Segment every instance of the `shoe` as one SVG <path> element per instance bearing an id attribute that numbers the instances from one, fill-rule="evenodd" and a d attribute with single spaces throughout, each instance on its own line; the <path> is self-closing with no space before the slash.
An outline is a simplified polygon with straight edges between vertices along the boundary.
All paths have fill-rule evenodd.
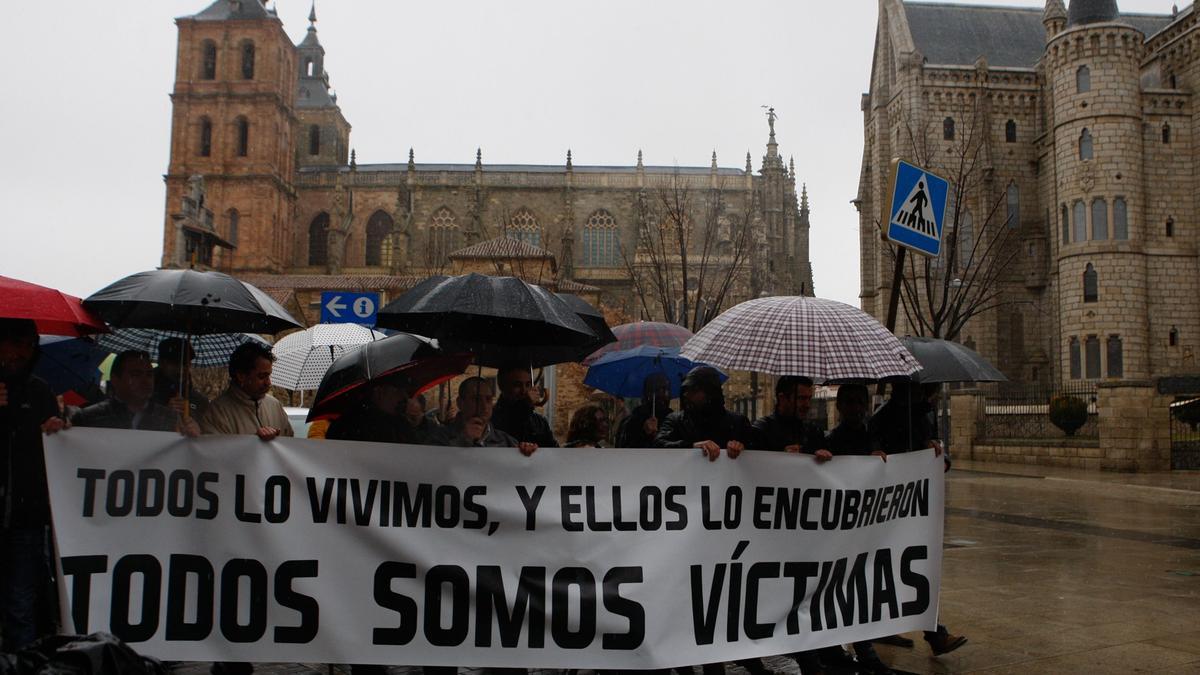
<path id="1" fill-rule="evenodd" d="M 886 636 L 878 638 L 872 640 L 872 642 L 905 648 L 914 648 L 914 642 L 912 639 L 899 635 L 894 635 L 892 636 Z"/>
<path id="2" fill-rule="evenodd" d="M 968 641 L 966 637 L 953 635 L 947 632 L 939 632 L 930 637 L 925 638 L 935 656 L 943 655 L 951 652 L 964 645 Z"/>

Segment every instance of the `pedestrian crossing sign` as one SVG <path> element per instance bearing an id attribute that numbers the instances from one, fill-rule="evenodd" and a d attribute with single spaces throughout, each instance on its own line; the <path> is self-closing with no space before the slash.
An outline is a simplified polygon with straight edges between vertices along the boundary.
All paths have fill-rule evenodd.
<path id="1" fill-rule="evenodd" d="M 891 198 L 884 216 L 886 220 L 884 231 L 886 239 L 920 254 L 932 257 L 940 256 L 945 210 L 949 188 L 948 181 L 912 164 L 897 159 L 892 161 L 891 182 Z"/>

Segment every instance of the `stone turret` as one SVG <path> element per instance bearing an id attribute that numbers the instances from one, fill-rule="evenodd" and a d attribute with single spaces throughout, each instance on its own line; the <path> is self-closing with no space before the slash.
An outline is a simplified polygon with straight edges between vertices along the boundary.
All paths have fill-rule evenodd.
<path id="1" fill-rule="evenodd" d="M 1067 20 L 1067 13 L 1062 0 L 1047 0 L 1043 16 L 1043 23 L 1046 29 L 1046 38 L 1049 40 L 1059 33 L 1065 28 Z"/>

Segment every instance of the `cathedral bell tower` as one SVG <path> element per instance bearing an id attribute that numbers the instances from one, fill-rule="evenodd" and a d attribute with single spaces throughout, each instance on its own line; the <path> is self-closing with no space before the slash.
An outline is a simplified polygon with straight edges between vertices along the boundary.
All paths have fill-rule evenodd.
<path id="1" fill-rule="evenodd" d="M 167 267 L 210 267 L 232 272 L 279 272 L 290 256 L 291 238 L 289 232 L 295 202 L 293 132 L 295 127 L 296 51 L 277 16 L 259 0 L 217 0 L 197 14 L 177 19 L 178 41 L 175 82 L 172 94 L 172 126 L 169 167 L 166 176 L 166 210 L 162 266 Z M 188 216 L 188 200 L 196 201 L 196 185 L 202 183 L 204 206 L 211 211 L 215 237 L 198 237 L 189 226 L 197 219 Z M 211 241 L 223 246 L 218 254 L 212 255 Z"/>

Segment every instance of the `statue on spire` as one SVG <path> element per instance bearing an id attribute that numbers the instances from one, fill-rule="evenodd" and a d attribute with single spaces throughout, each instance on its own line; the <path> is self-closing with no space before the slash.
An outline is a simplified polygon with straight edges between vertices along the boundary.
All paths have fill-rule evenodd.
<path id="1" fill-rule="evenodd" d="M 771 138 L 773 141 L 775 134 L 775 129 L 774 125 L 778 115 L 775 112 L 773 107 L 769 106 L 762 106 L 767 108 L 767 116 Z"/>

